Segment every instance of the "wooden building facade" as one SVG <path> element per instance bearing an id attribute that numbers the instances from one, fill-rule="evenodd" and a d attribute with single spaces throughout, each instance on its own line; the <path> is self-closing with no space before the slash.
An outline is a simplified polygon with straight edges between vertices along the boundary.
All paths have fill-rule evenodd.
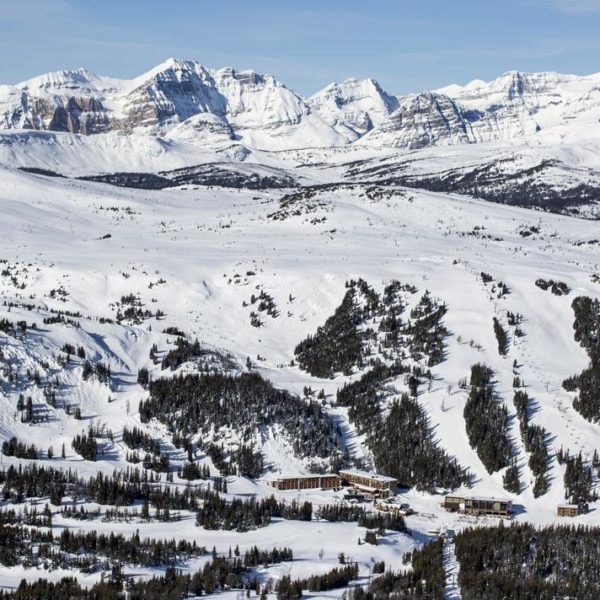
<path id="1" fill-rule="evenodd" d="M 337 489 L 341 487 L 341 480 L 339 476 L 335 474 L 326 474 L 322 475 L 293 476 L 281 477 L 271 481 L 271 485 L 279 491 L 313 489 Z"/>
<path id="2" fill-rule="evenodd" d="M 458 512 L 469 515 L 478 516 L 488 515 L 486 516 L 508 517 L 512 515 L 512 503 L 509 499 L 486 497 L 469 497 L 449 495 L 444 498 L 443 507 L 447 510 L 453 512 Z"/>
<path id="3" fill-rule="evenodd" d="M 398 480 L 394 478 L 358 470 L 340 470 L 339 475 L 343 483 L 351 485 L 370 492 L 386 495 L 390 495 L 396 493 L 398 484 Z"/>
<path id="4" fill-rule="evenodd" d="M 557 510 L 557 516 L 562 517 L 575 517 L 579 515 L 587 513 L 589 509 L 587 503 L 583 502 L 578 503 L 580 504 L 568 504 L 558 505 Z"/>

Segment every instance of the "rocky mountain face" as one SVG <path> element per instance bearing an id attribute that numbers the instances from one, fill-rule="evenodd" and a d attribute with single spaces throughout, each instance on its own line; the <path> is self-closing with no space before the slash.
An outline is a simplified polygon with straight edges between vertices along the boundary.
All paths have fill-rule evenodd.
<path id="1" fill-rule="evenodd" d="M 114 80 L 97 77 L 84 70 L 59 72 L 33 79 L 13 87 L 5 86 L 0 90 L 0 129 L 32 129 L 87 134 L 104 133 L 110 131 L 142 132 L 149 135 L 162 135 L 175 129 L 177 134 L 186 137 L 193 135 L 207 142 L 238 139 L 242 135 L 257 132 L 268 138 L 290 135 L 290 130 L 302 126 L 316 130 L 318 135 L 305 137 L 318 145 L 321 138 L 328 145 L 347 142 L 316 114 L 307 101 L 269 75 L 261 75 L 251 71 L 237 71 L 231 68 L 210 70 L 195 61 L 170 60 L 132 81 Z"/>
<path id="2" fill-rule="evenodd" d="M 99 79 L 84 69 L 73 71 L 61 71 L 43 75 L 13 87 L 9 86 L 0 86 L 0 127 L 4 129 L 29 129 L 59 131 L 87 134 L 100 133 L 110 130 L 110 117 L 103 103 L 103 95 L 98 88 Z"/>
<path id="3" fill-rule="evenodd" d="M 475 81 L 463 87 L 454 85 L 439 90 L 401 97 L 390 95 L 372 78 L 361 81 L 352 79 L 330 85 L 307 100 L 270 76 L 227 68 L 213 71 L 196 62 L 171 59 L 146 73 L 129 81 L 96 76 L 83 69 L 46 74 L 14 86 L 0 86 L 0 129 L 34 129 L 90 135 L 112 131 L 141 132 L 147 135 L 170 135 L 206 143 L 240 140 L 255 148 L 272 149 L 343 146 L 352 143 L 409 149 L 512 139 L 554 127 L 583 122 L 598 125 L 600 114 L 600 75 L 581 77 L 551 73 L 507 73 L 492 82 Z"/>
<path id="4" fill-rule="evenodd" d="M 466 111 L 458 104 L 448 96 L 431 92 L 407 97 L 400 102 L 398 109 L 382 122 L 380 126 L 363 139 L 363 143 L 371 145 L 382 145 L 415 149 L 442 144 L 449 144 L 470 143 L 477 140 L 472 126 L 479 120 L 479 114 L 473 111 Z"/>
<path id="5" fill-rule="evenodd" d="M 211 115 L 214 119 L 196 119 L 195 124 L 221 122 L 230 131 L 249 129 L 272 129 L 299 124 L 310 112 L 310 108 L 301 97 L 270 76 L 261 75 L 251 71 L 239 71 L 229 68 L 212 71 L 193 61 L 168 61 L 163 67 L 129 91 L 123 97 L 123 114 L 120 125 L 124 127 L 165 127 L 186 122 L 190 118 L 201 115 Z"/>
<path id="6" fill-rule="evenodd" d="M 322 115 L 328 124 L 341 131 L 351 131 L 357 139 L 381 124 L 390 115 L 398 108 L 399 104 L 398 98 L 389 94 L 382 89 L 378 82 L 372 79 L 361 80 L 347 79 L 341 84 L 335 83 L 331 84 L 309 99 L 309 103 L 315 111 Z"/>
<path id="7" fill-rule="evenodd" d="M 375 130 L 363 139 L 363 143 L 389 145 L 402 148 L 414 149 L 432 146 L 507 140 L 532 134 L 549 128 L 565 126 L 574 121 L 588 122 L 597 128 L 600 115 L 600 75 L 581 77 L 551 73 L 528 73 L 510 72 L 489 83 L 475 81 L 464 87 L 452 86 L 435 91 L 409 96 L 401 100 L 399 108 Z"/>

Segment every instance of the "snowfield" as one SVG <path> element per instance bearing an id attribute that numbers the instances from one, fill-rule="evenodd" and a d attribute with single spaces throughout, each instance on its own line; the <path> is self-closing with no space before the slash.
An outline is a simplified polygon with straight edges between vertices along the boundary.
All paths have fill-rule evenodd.
<path id="1" fill-rule="evenodd" d="M 600 445 L 600 427 L 585 420 L 572 406 L 573 395 L 562 388 L 562 380 L 585 369 L 589 357 L 574 339 L 572 301 L 577 296 L 600 296 L 597 222 L 444 194 L 391 186 L 369 195 L 361 185 L 349 184 L 321 190 L 286 213 L 279 204 L 286 190 L 257 191 L 187 186 L 156 191 L 119 188 L 97 183 L 43 176 L 5 168 L 0 171 L 2 262 L 0 318 L 37 324 L 20 337 L 0 333 L 1 366 L 0 437 L 54 449 L 54 457 L 37 463 L 72 469 L 86 475 L 126 468 L 127 449 L 118 436 L 124 427 L 138 426 L 162 441 L 174 465 L 185 463 L 185 451 L 175 449 L 163 425 L 140 423 L 137 403 L 148 394 L 136 381 L 139 368 L 148 368 L 152 377 L 170 374 L 148 359 L 153 343 L 162 351 L 171 348 L 176 337 L 162 332 L 175 326 L 207 348 L 232 356 L 234 373 L 246 371 L 247 362 L 277 387 L 302 395 L 305 386 L 325 392 L 329 412 L 338 421 L 350 456 L 369 458 L 369 451 L 349 421 L 346 409 L 335 406 L 335 391 L 359 374 L 320 380 L 291 365 L 295 346 L 328 318 L 343 299 L 347 279 L 362 277 L 379 292 L 393 279 L 418 287 L 446 303 L 446 359 L 433 368 L 432 385 L 422 387 L 417 401 L 427 412 L 438 443 L 474 474 L 474 486 L 466 494 L 511 498 L 517 519 L 541 525 L 556 522 L 556 506 L 565 500 L 563 472 L 554 455 L 560 448 L 589 458 Z M 196 526 L 191 512 L 176 523 L 78 521 L 55 514 L 53 527 L 131 533 L 137 529 L 142 537 L 186 539 L 225 554 L 229 548 L 291 546 L 295 560 L 259 572 L 263 580 L 289 574 L 295 579 L 335 568 L 339 551 L 359 563 L 361 584 L 366 584 L 374 561 L 383 560 L 394 569 L 402 567 L 402 554 L 436 536 L 433 532 L 498 521 L 450 514 L 440 508 L 441 496 L 404 489 L 400 498 L 417 512 L 405 520 L 413 535 L 389 532 L 377 546 L 356 543 L 365 530 L 352 523 L 302 522 L 277 519 L 271 525 L 245 533 L 205 530 Z M 502 471 L 489 475 L 468 440 L 463 415 L 467 392 L 459 383 L 479 361 L 494 369 L 497 395 L 509 410 L 510 434 L 517 452 L 523 490 L 518 495 L 503 490 Z M 534 499 L 533 482 L 512 401 L 513 361 L 535 405 L 531 420 L 549 431 L 549 492 Z M 285 439 L 274 432 L 260 443 L 268 471 L 256 482 L 233 476 L 228 477 L 228 497 L 270 497 L 269 477 L 308 472 L 308 463 L 294 455 Z M 110 365 L 113 377 L 110 386 L 95 379 L 81 381 L 81 360 L 64 370 L 57 360 L 65 343 L 84 348 L 87 358 Z M 96 462 L 83 460 L 71 447 L 71 440 L 92 424 L 112 429 L 115 441 L 99 440 L 102 453 Z M 116 317 L 118 300 L 129 294 L 138 295 L 143 307 L 165 315 L 135 324 L 101 322 Z M 273 297 L 280 315 L 264 317 L 260 329 L 251 325 L 249 299 L 259 288 Z M 21 578 L 60 577 L 64 572 L 0 567 L 0 580 L 5 587 L 15 586 Z M 15 407 L 20 393 L 32 396 L 34 405 L 42 406 L 47 420 L 33 424 L 22 423 Z M 41 388 L 28 381 L 26 371 L 39 372 L 44 380 L 58 378 L 60 403 L 56 409 L 45 403 Z M 341 499 L 342 492 L 277 492 L 279 498 L 311 500 L 315 506 Z M 492 325 L 494 316 L 509 330 L 510 344 L 506 356 L 499 355 Z M 566 282 L 571 292 L 558 297 L 534 285 L 538 277 Z M 524 336 L 518 338 L 506 322 L 507 311 L 522 314 Z M 485 272 L 508 286 L 510 293 L 499 298 L 480 273 Z M 53 311 L 70 311 L 76 324 L 43 322 Z M 600 502 L 573 522 L 598 525 Z M 66 413 L 61 402 L 81 407 L 81 421 Z M 2 455 L 2 467 L 28 461 Z M 153 571 L 130 566 L 128 571 L 149 576 Z M 398 394 L 408 388 L 402 378 L 397 378 Z M 80 579 L 86 586 L 99 578 L 99 574 Z M 180 566 L 196 571 L 202 560 Z M 341 597 L 340 590 L 312 597 Z M 216 471 L 209 457 L 197 459 Z M 450 547 L 447 572 L 454 572 Z M 235 444 L 237 431 L 228 431 L 229 440 Z M 179 370 L 195 370 L 192 363 Z M 16 383 L 7 375 L 16 371 Z M 174 485 L 186 485 L 176 476 Z"/>

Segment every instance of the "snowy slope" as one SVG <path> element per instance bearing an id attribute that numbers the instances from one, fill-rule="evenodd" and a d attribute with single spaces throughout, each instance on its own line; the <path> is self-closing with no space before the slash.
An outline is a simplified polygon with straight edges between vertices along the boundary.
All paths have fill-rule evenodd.
<path id="1" fill-rule="evenodd" d="M 49 360 L 67 340 L 110 363 L 122 382 L 115 391 L 98 386 L 70 386 L 85 414 L 117 427 L 134 417 L 125 413 L 124 404 L 141 393 L 134 380 L 138 368 L 149 365 L 146 352 L 153 343 L 166 347 L 161 328 L 173 324 L 207 345 L 233 353 L 241 369 L 247 358 L 264 357 L 257 365 L 277 385 L 299 392 L 307 385 L 333 393 L 345 380 L 316 380 L 289 365 L 295 345 L 325 320 L 342 298 L 347 278 L 362 276 L 378 289 L 392 278 L 429 290 L 448 304 L 448 359 L 436 369 L 436 385 L 421 397 L 443 446 L 478 474 L 477 492 L 502 494 L 499 475 L 488 476 L 467 442 L 461 417 L 465 396 L 457 386 L 474 362 L 484 361 L 497 371 L 500 394 L 511 410 L 512 359 L 522 364 L 529 395 L 541 406 L 534 419 L 553 433 L 553 446 L 591 452 L 598 442 L 598 426 L 586 422 L 571 406 L 570 395 L 561 388 L 562 379 L 583 369 L 587 356 L 573 339 L 570 303 L 574 295 L 598 295 L 598 286 L 589 277 L 598 268 L 594 244 L 580 244 L 596 237 L 595 223 L 421 192 L 397 190 L 374 201 L 357 190 L 323 191 L 320 209 L 275 221 L 266 217 L 276 209 L 281 193 L 263 193 L 236 191 L 137 191 L 4 171 L 2 198 L 7 217 L 3 222 L 4 257 L 17 274 L 18 288 L 7 276 L 1 280 L 4 299 L 39 305 L 39 313 L 18 310 L 8 317 L 36 318 L 39 328 L 32 345 L 7 341 L 10 355 L 26 369 Z M 166 322 L 152 326 L 98 325 L 93 319 L 115 316 L 114 302 L 127 293 L 139 293 L 144 305 L 165 310 Z M 503 319 L 507 310 L 524 314 L 526 337 L 515 338 L 507 357 L 498 356 L 491 324 L 493 315 Z M 257 284 L 274 297 L 282 315 L 266 320 L 260 331 L 250 325 L 249 308 L 242 305 Z M 73 332 L 61 325 L 44 328 L 40 322 L 47 308 L 78 311 L 93 320 L 81 319 L 81 329 Z M 57 445 L 79 426 L 66 416 L 60 415 L 45 426 L 44 439 Z M 558 298 L 533 286 L 538 276 L 564 281 L 574 290 L 570 296 Z M 533 500 L 527 485 L 522 497 L 514 498 L 534 514 L 551 516 L 555 504 L 547 498 Z M 9 410 L 3 414 L 5 436 L 16 430 L 25 440 L 40 440 L 40 428 L 16 424 Z M 508 284 L 511 294 L 502 300 L 494 299 L 479 278 L 481 270 Z M 552 473 L 552 499 L 562 497 L 562 483 L 557 466 Z M 541 233 L 523 239 L 520 229 L 535 225 Z M 292 467 L 288 457 L 273 455 L 273 463 Z M 66 295 L 49 294 L 61 286 Z M 234 277 L 249 270 L 256 275 Z M 435 207 L 435 220 L 430 215 L 432 203 Z M 110 395 L 117 401 L 105 404 Z"/>
<path id="2" fill-rule="evenodd" d="M 27 323 L 0 333 L 0 443 L 14 437 L 43 451 L 38 463 L 72 469 L 85 476 L 129 467 L 122 429 L 138 427 L 158 441 L 176 469 L 188 460 L 162 423 L 141 421 L 138 405 L 149 393 L 137 382 L 139 369 L 148 369 L 151 379 L 209 368 L 228 373 L 258 372 L 276 387 L 304 397 L 306 388 L 324 391 L 324 413 L 334 421 L 342 447 L 352 460 L 372 461 L 372 450 L 336 398 L 337 389 L 361 376 L 361 370 L 327 379 L 313 377 L 293 362 L 295 347 L 330 317 L 345 296 L 347 280 L 363 278 L 379 293 L 393 279 L 425 291 L 447 306 L 444 361 L 432 367 L 431 385 L 421 385 L 417 401 L 429 418 L 438 445 L 474 475 L 468 494 L 510 497 L 516 508 L 515 519 L 540 524 L 556 522 L 556 505 L 565 501 L 564 468 L 556 458 L 560 448 L 589 460 L 600 444 L 600 426 L 583 419 L 561 382 L 588 366 L 588 355 L 574 339 L 572 300 L 578 296 L 600 297 L 597 219 L 600 215 L 599 77 L 507 74 L 492 83 L 477 82 L 399 98 L 387 94 L 375 81 L 346 80 L 305 99 L 271 77 L 232 69 L 211 70 L 195 62 L 171 60 L 129 82 L 98 77 L 84 70 L 59 72 L 0 89 L 0 237 L 0 322 Z M 352 523 L 301 522 L 278 519 L 266 527 L 246 533 L 198 528 L 191 513 L 178 522 L 79 520 L 54 513 L 54 529 L 115 531 L 196 541 L 210 548 L 292 546 L 296 560 L 260 570 L 260 580 L 324 572 L 336 566 L 340 550 L 359 564 L 360 583 L 367 584 L 375 560 L 400 569 L 403 554 L 433 538 L 432 530 L 459 529 L 483 522 L 441 510 L 441 495 L 406 489 L 400 497 L 418 512 L 406 519 L 413 536 L 388 532 L 378 546 L 356 543 L 365 530 Z M 505 468 L 490 474 L 469 442 L 463 413 L 469 391 L 461 384 L 478 361 L 493 368 L 498 399 L 509 410 L 508 426 L 521 481 L 520 493 L 507 493 L 502 485 Z M 328 462 L 299 455 L 279 425 L 270 425 L 249 437 L 267 467 L 257 481 L 229 475 L 227 498 L 265 497 L 274 493 L 267 480 L 275 475 L 305 473 Z M 547 430 L 549 490 L 536 499 L 529 455 L 521 439 L 512 392 L 516 372 L 533 403 L 529 420 Z M 174 327 L 202 345 L 202 356 L 171 371 L 159 364 L 178 338 Z M 169 184 L 163 189 L 133 189 L 77 179 L 117 173 L 154 175 Z M 84 460 L 71 446 L 72 439 L 92 425 L 113 430 L 114 439 L 100 438 L 98 461 Z M 66 572 L 0 567 L 1 584 L 15 586 L 21 578 L 60 577 Z M 277 492 L 283 500 L 310 500 L 314 506 L 341 501 L 343 491 Z M 248 442 L 248 434 L 224 425 L 219 432 L 197 433 L 232 450 Z M 85 359 L 73 354 L 66 364 L 64 347 L 80 348 L 86 359 L 110 366 L 111 378 L 83 377 Z M 253 295 L 267 293 L 277 308 L 255 328 Z M 117 318 L 128 296 L 150 313 L 139 321 Z M 539 278 L 565 282 L 571 292 L 559 297 L 534 285 Z M 500 355 L 492 319 L 497 318 L 509 335 L 508 354 Z M 22 422 L 19 395 L 31 398 L 38 422 Z M 576 523 L 600 525 L 598 500 Z M 389 403 L 409 388 L 406 377 L 394 377 Z M 197 449 L 193 460 L 218 472 L 209 454 Z M 507 313 L 522 314 L 521 336 L 508 321 Z M 448 581 L 456 567 L 451 546 L 446 546 Z M 192 572 L 203 566 L 200 558 L 177 565 Z M 3 467 L 32 461 L 1 455 Z M 21 171 L 19 167 L 52 170 L 61 177 Z M 183 489 L 188 483 L 175 474 L 173 485 Z M 99 578 L 98 572 L 81 580 L 88 586 Z M 510 291 L 498 296 L 499 281 Z"/>

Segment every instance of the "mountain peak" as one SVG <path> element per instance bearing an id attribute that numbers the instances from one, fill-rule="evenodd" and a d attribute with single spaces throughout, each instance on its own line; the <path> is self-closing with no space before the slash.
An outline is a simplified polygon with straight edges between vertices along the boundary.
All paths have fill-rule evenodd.
<path id="1" fill-rule="evenodd" d="M 200 65 L 199 61 L 187 59 L 182 59 L 174 57 L 170 57 L 152 69 L 150 70 L 159 70 L 161 71 L 169 69 L 187 69 L 194 68 L 198 65 Z"/>
<path id="2" fill-rule="evenodd" d="M 131 80 L 131 89 L 135 88 L 145 84 L 159 77 L 171 73 L 177 80 L 182 77 L 176 74 L 189 73 L 206 73 L 208 70 L 196 61 L 179 59 L 171 57 L 163 62 Z"/>
<path id="3" fill-rule="evenodd" d="M 383 92 L 382 88 L 376 80 L 372 78 L 359 79 L 355 77 L 349 77 L 340 82 L 332 82 L 311 97 L 313 98 L 332 90 L 355 90 L 358 88 L 362 88 L 365 90 L 370 89 L 374 89 L 379 92 Z"/>
<path id="4" fill-rule="evenodd" d="M 85 85 L 93 82 L 99 78 L 83 67 L 76 69 L 65 69 L 43 74 L 17 84 L 16 87 L 20 89 L 44 89 L 65 87 L 71 85 Z"/>
<path id="5" fill-rule="evenodd" d="M 349 129 L 360 136 L 382 123 L 398 106 L 398 99 L 385 92 L 376 80 L 370 78 L 359 80 L 355 78 L 348 78 L 340 83 L 335 82 L 309 98 L 309 104 L 329 123 L 339 129 Z"/>

